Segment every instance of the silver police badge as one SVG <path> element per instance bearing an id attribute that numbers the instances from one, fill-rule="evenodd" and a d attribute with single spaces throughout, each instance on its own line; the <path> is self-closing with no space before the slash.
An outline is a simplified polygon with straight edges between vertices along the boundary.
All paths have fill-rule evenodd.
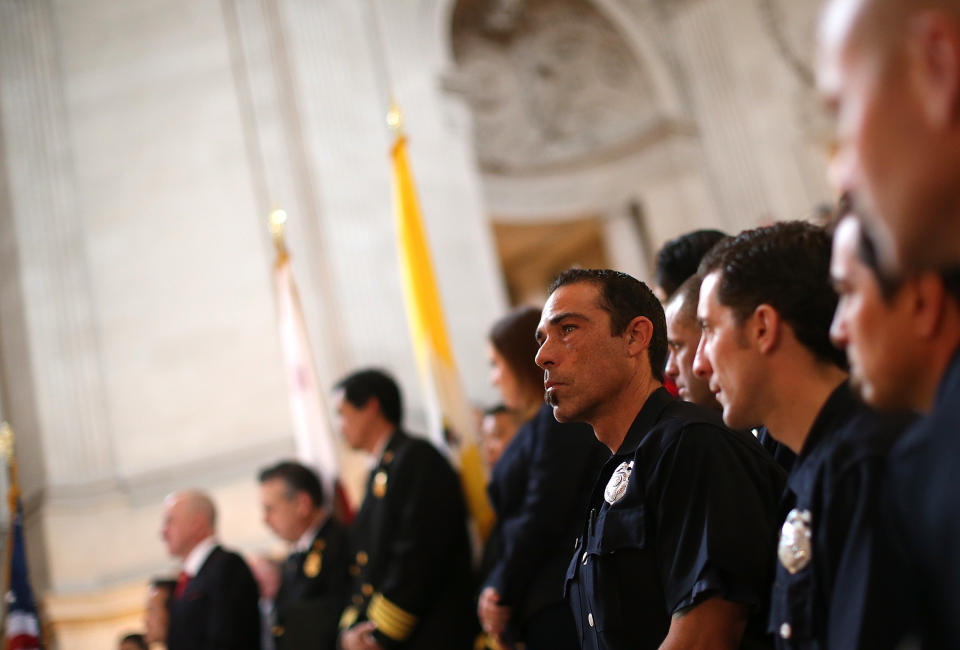
<path id="1" fill-rule="evenodd" d="M 627 489 L 630 476 L 634 465 L 634 461 L 624 462 L 619 465 L 610 478 L 604 492 L 604 498 L 607 503 L 612 505 L 622 499 Z"/>
<path id="2" fill-rule="evenodd" d="M 809 510 L 800 510 L 795 508 L 789 512 L 781 530 L 778 548 L 778 556 L 781 563 L 790 574 L 796 574 L 808 565 L 812 557 L 812 516 Z"/>

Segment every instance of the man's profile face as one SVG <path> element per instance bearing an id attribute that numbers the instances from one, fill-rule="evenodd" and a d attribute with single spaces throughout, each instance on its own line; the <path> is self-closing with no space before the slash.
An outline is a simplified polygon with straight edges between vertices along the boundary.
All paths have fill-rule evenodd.
<path id="1" fill-rule="evenodd" d="M 701 336 L 700 326 L 695 317 L 689 319 L 683 296 L 678 296 L 669 302 L 665 311 L 669 354 L 667 360 L 665 374 L 673 380 L 677 387 L 681 399 L 709 408 L 721 408 L 709 387 L 708 381 L 695 375 L 693 369 L 694 360 Z"/>
<path id="2" fill-rule="evenodd" d="M 718 300 L 717 291 L 719 272 L 715 271 L 706 276 L 701 286 L 697 314 L 702 327 L 702 334 L 694 363 L 694 369 L 698 376 L 708 381 L 709 389 L 723 408 L 723 419 L 727 426 L 736 429 L 745 429 L 762 423 L 758 411 L 758 397 L 763 379 L 759 370 L 758 355 L 747 343 L 744 336 L 744 325 L 738 322 L 735 312 Z"/>
<path id="3" fill-rule="evenodd" d="M 955 221 L 956 174 L 943 159 L 943 135 L 928 119 L 928 101 L 915 82 L 919 55 L 908 56 L 907 37 L 915 39 L 914 30 L 904 25 L 901 33 L 889 33 L 893 28 L 875 28 L 860 18 L 868 3 L 864 0 L 830 0 L 823 15 L 819 33 L 818 82 L 826 107 L 836 118 L 835 156 L 831 164 L 831 177 L 838 191 L 849 193 L 872 239 L 876 242 L 883 266 L 890 272 L 927 267 L 945 260 L 936 260 L 940 253 L 957 260 L 960 256 L 953 248 L 960 237 L 960 226 L 944 222 L 946 215 Z M 954 210 L 944 209 L 945 194 L 953 196 Z M 951 228 L 958 234 L 952 237 L 947 228 Z M 941 247 L 949 249 L 945 254 L 937 250 Z"/>
<path id="4" fill-rule="evenodd" d="M 288 494 L 288 487 L 282 479 L 277 478 L 266 480 L 260 484 L 260 498 L 263 511 L 264 523 L 279 537 L 288 542 L 295 542 L 301 535 L 305 526 L 305 515 L 299 493 Z"/>
<path id="5" fill-rule="evenodd" d="M 363 407 L 357 407 L 347 400 L 344 391 L 338 390 L 334 396 L 334 403 L 340 426 L 341 432 L 348 446 L 356 450 L 365 450 L 369 442 L 370 433 L 377 407 L 375 402 L 372 398 Z"/>
<path id="6" fill-rule="evenodd" d="M 167 500 L 164 505 L 164 516 L 161 535 L 167 547 L 168 552 L 172 557 L 185 558 L 195 544 L 202 539 L 201 529 L 203 525 L 202 517 L 192 509 L 183 497 L 178 496 Z"/>
<path id="7" fill-rule="evenodd" d="M 902 290 L 886 302 L 874 272 L 861 261 L 858 254 L 860 229 L 856 219 L 843 218 L 834 233 L 830 271 L 832 281 L 839 298 L 830 333 L 832 342 L 847 353 L 851 382 L 865 401 L 878 408 L 898 408 L 909 406 L 902 401 L 907 393 L 902 385 L 904 380 L 910 381 L 909 364 L 918 360 L 919 354 L 910 348 L 909 309 Z"/>
<path id="8" fill-rule="evenodd" d="M 547 402 L 553 406 L 554 416 L 560 422 L 590 422 L 603 409 L 606 402 L 632 379 L 625 336 L 612 336 L 610 314 L 600 306 L 600 289 L 595 283 L 583 281 L 564 285 L 553 292 L 545 304 L 536 335 L 540 347 L 536 357 L 537 364 L 544 369 L 544 382 Z"/>

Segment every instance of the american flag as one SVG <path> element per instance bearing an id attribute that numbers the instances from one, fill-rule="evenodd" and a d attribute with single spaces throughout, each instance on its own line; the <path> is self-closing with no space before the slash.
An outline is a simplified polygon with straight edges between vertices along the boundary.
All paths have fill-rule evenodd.
<path id="1" fill-rule="evenodd" d="M 10 588 L 6 595 L 6 614 L 5 624 L 6 650 L 37 650 L 41 649 L 39 623 L 37 610 L 29 583 L 22 524 L 22 504 L 17 498 L 13 527 L 13 545 L 9 570 Z"/>

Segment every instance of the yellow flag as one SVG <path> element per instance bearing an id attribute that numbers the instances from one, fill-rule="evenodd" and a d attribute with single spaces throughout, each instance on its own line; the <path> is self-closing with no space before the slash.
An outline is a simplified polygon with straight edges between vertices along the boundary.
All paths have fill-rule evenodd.
<path id="1" fill-rule="evenodd" d="M 474 419 L 463 393 L 444 321 L 441 303 L 408 159 L 405 136 L 398 130 L 392 148 L 393 195 L 398 238 L 400 264 L 408 317 L 419 373 L 424 387 L 431 438 L 439 445 L 448 443 L 448 431 L 452 431 L 459 442 L 460 475 L 468 507 L 481 539 L 485 540 L 493 523 L 494 515 L 486 495 L 485 474 L 478 447 Z"/>

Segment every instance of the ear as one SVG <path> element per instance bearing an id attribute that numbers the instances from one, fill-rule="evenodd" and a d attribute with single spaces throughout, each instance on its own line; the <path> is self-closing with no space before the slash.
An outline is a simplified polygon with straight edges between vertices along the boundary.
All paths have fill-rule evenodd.
<path id="1" fill-rule="evenodd" d="M 295 494 L 296 508 L 297 512 L 305 515 L 309 513 L 313 510 L 313 502 L 309 495 L 305 491 L 300 491 Z"/>
<path id="2" fill-rule="evenodd" d="M 960 26 L 956 19 L 941 11 L 926 11 L 912 19 L 909 29 L 908 59 L 917 93 L 925 116 L 931 126 L 939 130 L 950 127 L 960 115 Z"/>
<path id="3" fill-rule="evenodd" d="M 935 273 L 924 273 L 913 281 L 914 290 L 913 312 L 916 334 L 925 339 L 931 339 L 938 334 L 945 317 L 946 301 L 946 294 L 941 278 Z"/>
<path id="4" fill-rule="evenodd" d="M 633 356 L 649 348 L 653 334 L 653 325 L 649 318 L 642 316 L 638 316 L 630 321 L 624 333 L 628 347 L 629 355 Z"/>
<path id="5" fill-rule="evenodd" d="M 779 343 L 782 332 L 782 321 L 778 312 L 771 306 L 767 304 L 761 304 L 755 308 L 744 328 L 750 342 L 754 344 L 762 354 L 768 354 L 776 348 Z"/>

